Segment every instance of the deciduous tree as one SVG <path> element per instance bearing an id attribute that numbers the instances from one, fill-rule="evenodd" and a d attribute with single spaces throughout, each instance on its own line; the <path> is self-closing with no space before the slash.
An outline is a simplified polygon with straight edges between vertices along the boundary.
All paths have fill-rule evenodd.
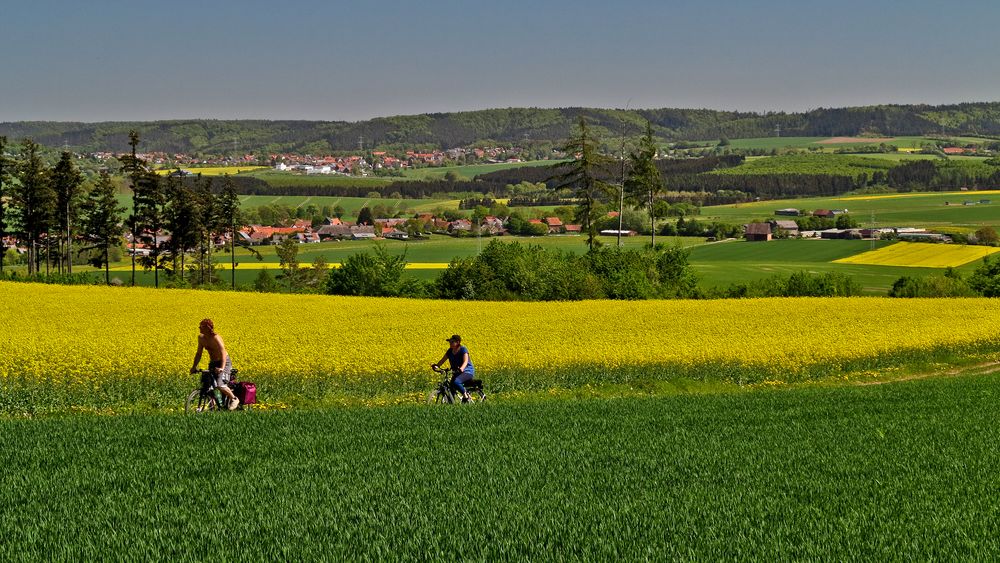
<path id="1" fill-rule="evenodd" d="M 655 162 L 657 151 L 651 125 L 648 121 L 645 134 L 641 139 L 638 149 L 630 155 L 630 171 L 625 183 L 625 188 L 630 198 L 639 207 L 645 207 L 649 213 L 650 221 L 651 245 L 655 247 L 655 239 L 656 197 L 663 191 L 663 183 L 660 171 Z"/>

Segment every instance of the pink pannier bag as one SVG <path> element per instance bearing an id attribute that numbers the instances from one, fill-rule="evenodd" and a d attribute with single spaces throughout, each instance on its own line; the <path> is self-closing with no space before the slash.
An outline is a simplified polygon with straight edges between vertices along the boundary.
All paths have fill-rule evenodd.
<path id="1" fill-rule="evenodd" d="M 241 405 L 249 405 L 256 404 L 256 387 L 254 383 L 250 382 L 241 382 L 234 383 L 234 393 L 239 400 Z"/>

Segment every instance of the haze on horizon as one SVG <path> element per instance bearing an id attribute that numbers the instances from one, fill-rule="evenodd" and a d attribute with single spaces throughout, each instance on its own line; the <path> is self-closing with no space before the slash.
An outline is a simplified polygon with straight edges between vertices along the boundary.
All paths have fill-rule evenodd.
<path id="1" fill-rule="evenodd" d="M 673 107 L 755 111 L 789 111 L 885 103 L 952 103 L 1000 100 L 995 22 L 1000 20 L 1000 3 L 972 0 L 954 6 L 923 0 L 896 2 L 762 0 L 754 3 L 636 0 L 610 5 L 592 0 L 557 0 L 540 5 L 519 0 L 491 6 L 436 0 L 416 4 L 390 0 L 375 5 L 313 0 L 221 2 L 173 1 L 169 11 L 118 0 L 92 4 L 39 0 L 7 6 L 0 27 L 5 46 L 0 52 L 0 120 L 111 121 L 199 118 L 249 119 L 359 120 L 382 116 L 506 107 Z"/>

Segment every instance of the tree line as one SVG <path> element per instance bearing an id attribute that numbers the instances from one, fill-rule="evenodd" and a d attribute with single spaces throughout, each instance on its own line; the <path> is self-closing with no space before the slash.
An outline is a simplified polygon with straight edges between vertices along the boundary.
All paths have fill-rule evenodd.
<path id="1" fill-rule="evenodd" d="M 104 269 L 105 283 L 110 283 L 110 264 L 121 251 L 125 235 L 129 235 L 128 251 L 132 262 L 131 285 L 135 285 L 136 268 L 153 270 L 155 286 L 159 286 L 161 273 L 184 284 L 197 285 L 216 282 L 213 254 L 218 239 L 226 234 L 231 254 L 237 243 L 237 228 L 240 223 L 240 206 L 234 183 L 227 177 L 219 188 L 211 178 L 200 178 L 192 184 L 173 177 L 159 176 L 136 156 L 139 137 L 134 131 L 129 134 L 130 153 L 122 158 L 126 182 L 131 194 L 131 211 L 118 200 L 119 187 L 105 170 L 89 186 L 79 172 L 69 152 L 62 152 L 55 166 L 47 166 L 40 155 L 40 146 L 29 138 L 23 141 L 18 152 L 9 157 L 7 137 L 0 137 L 0 238 L 13 237 L 25 250 L 28 276 L 56 274 L 73 275 L 73 264 L 86 263 Z M 0 273 L 4 273 L 4 256 L 17 256 L 8 251 L 0 254 Z"/>
<path id="2" fill-rule="evenodd" d="M 25 122 L 0 123 L 0 134 L 15 138 L 29 137 L 51 146 L 67 144 L 78 151 L 117 151 L 127 145 L 129 130 L 143 130 L 150 151 L 197 154 L 265 154 L 286 152 L 311 153 L 356 150 L 361 137 L 366 148 L 411 147 L 454 148 L 483 142 L 524 145 L 561 142 L 571 135 L 580 117 L 590 120 L 598 134 L 620 131 L 623 121 L 628 135 L 640 136 L 648 121 L 658 139 L 690 141 L 774 136 L 776 128 L 788 136 L 924 135 L 929 134 L 968 135 L 1000 135 L 1000 102 L 941 105 L 884 105 L 844 108 L 820 108 L 801 113 L 771 112 L 744 112 L 667 108 L 628 110 L 593 108 L 511 108 L 376 118 L 352 123 L 333 121 L 200 120 L 98 123 Z"/>

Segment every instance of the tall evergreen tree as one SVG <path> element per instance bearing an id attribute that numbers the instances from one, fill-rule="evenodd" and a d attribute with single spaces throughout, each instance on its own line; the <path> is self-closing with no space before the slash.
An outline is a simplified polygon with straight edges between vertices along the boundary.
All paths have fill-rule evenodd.
<path id="1" fill-rule="evenodd" d="M 569 163 L 567 172 L 557 177 L 557 187 L 572 187 L 578 203 L 574 220 L 581 223 L 581 228 L 587 235 L 587 241 L 590 251 L 599 243 L 597 239 L 596 223 L 599 218 L 599 201 L 606 199 L 613 190 L 613 186 L 597 177 L 600 171 L 607 168 L 611 162 L 609 158 L 599 153 L 596 140 L 588 128 L 584 117 L 580 115 L 578 136 L 570 140 L 563 149 L 567 154 L 576 156 L 575 160 Z"/>
<path id="2" fill-rule="evenodd" d="M 49 180 L 48 171 L 39 154 L 39 146 L 30 139 L 25 139 L 17 166 L 17 178 L 19 183 L 12 192 L 14 215 L 21 232 L 22 239 L 28 246 L 29 274 L 38 274 L 40 259 L 39 250 L 44 234 L 49 230 L 56 203 L 56 197 Z"/>
<path id="3" fill-rule="evenodd" d="M 199 177 L 195 191 L 199 211 L 198 222 L 199 229 L 198 238 L 198 267 L 199 277 L 198 284 L 214 283 L 214 264 L 212 260 L 212 253 L 215 235 L 220 231 L 220 224 L 218 203 L 212 191 L 212 179 L 207 177 Z"/>
<path id="4" fill-rule="evenodd" d="M 121 220 L 126 208 L 120 205 L 117 198 L 117 190 L 110 177 L 106 171 L 102 171 L 99 179 L 81 205 L 81 212 L 83 219 L 83 229 L 85 238 L 92 244 L 84 250 L 99 250 L 98 254 L 91 260 L 91 264 L 105 269 L 106 284 L 110 284 L 109 266 L 111 249 L 121 244 L 124 230 Z"/>
<path id="5" fill-rule="evenodd" d="M 154 286 L 158 287 L 160 265 L 159 261 L 161 250 L 160 234 L 164 226 L 164 211 L 165 199 L 161 177 L 153 171 L 144 169 L 137 175 L 137 180 L 133 187 L 134 216 L 133 221 L 134 234 L 149 250 L 149 255 L 142 258 L 141 263 L 144 269 L 154 269 Z"/>
<path id="6" fill-rule="evenodd" d="M 57 200 L 56 216 L 60 234 L 60 246 L 63 250 L 60 254 L 60 271 L 62 271 L 64 260 L 67 273 L 72 273 L 72 253 L 73 227 L 76 221 L 79 201 L 83 193 L 83 177 L 74 164 L 71 153 L 63 151 L 59 161 L 53 169 L 51 175 L 52 186 L 55 191 Z"/>
<path id="7" fill-rule="evenodd" d="M 193 190 L 175 177 L 169 176 L 165 188 L 166 204 L 164 218 L 165 227 L 171 234 L 170 240 L 167 246 L 167 255 L 163 256 L 161 261 L 170 259 L 173 274 L 180 276 L 181 281 L 185 280 L 187 251 L 194 248 L 199 244 L 200 226 L 200 212 L 198 200 Z"/>
<path id="8" fill-rule="evenodd" d="M 220 221 L 228 231 L 230 242 L 231 268 L 231 280 L 232 288 L 235 289 L 235 269 L 236 265 L 235 256 L 235 250 L 237 239 L 237 224 L 240 219 L 240 202 L 238 197 L 233 179 L 227 174 L 224 179 L 223 190 L 217 199 L 217 203 Z"/>
<path id="9" fill-rule="evenodd" d="M 138 236 L 138 205 L 136 191 L 136 187 L 139 183 L 140 177 L 144 169 L 144 162 L 138 159 L 136 149 L 139 142 L 139 135 L 137 131 L 131 129 L 128 134 L 131 151 L 129 156 L 122 157 L 123 164 L 122 171 L 130 179 L 130 187 L 133 193 L 132 202 L 132 213 L 128 219 L 129 228 L 131 236 L 130 252 L 131 258 L 131 285 L 135 286 L 136 268 L 136 247 Z"/>
<path id="10" fill-rule="evenodd" d="M 371 210 L 368 206 L 363 206 L 359 212 L 357 219 L 357 225 L 374 225 L 373 216 Z"/>
<path id="11" fill-rule="evenodd" d="M 4 260 L 7 248 L 6 247 L 5 238 L 7 234 L 6 213 L 7 203 L 5 199 L 6 194 L 5 190 L 9 185 L 11 163 L 6 154 L 7 144 L 7 137 L 0 135 L 0 274 L 3 274 L 4 268 Z"/>
<path id="12" fill-rule="evenodd" d="M 631 200 L 639 207 L 644 207 L 648 210 L 650 219 L 651 245 L 655 247 L 655 208 L 656 198 L 663 190 L 663 182 L 660 171 L 656 164 L 655 158 L 657 153 L 657 148 L 653 134 L 652 126 L 648 121 L 645 134 L 641 139 L 638 149 L 630 154 L 630 171 L 625 183 L 625 188 Z"/>

